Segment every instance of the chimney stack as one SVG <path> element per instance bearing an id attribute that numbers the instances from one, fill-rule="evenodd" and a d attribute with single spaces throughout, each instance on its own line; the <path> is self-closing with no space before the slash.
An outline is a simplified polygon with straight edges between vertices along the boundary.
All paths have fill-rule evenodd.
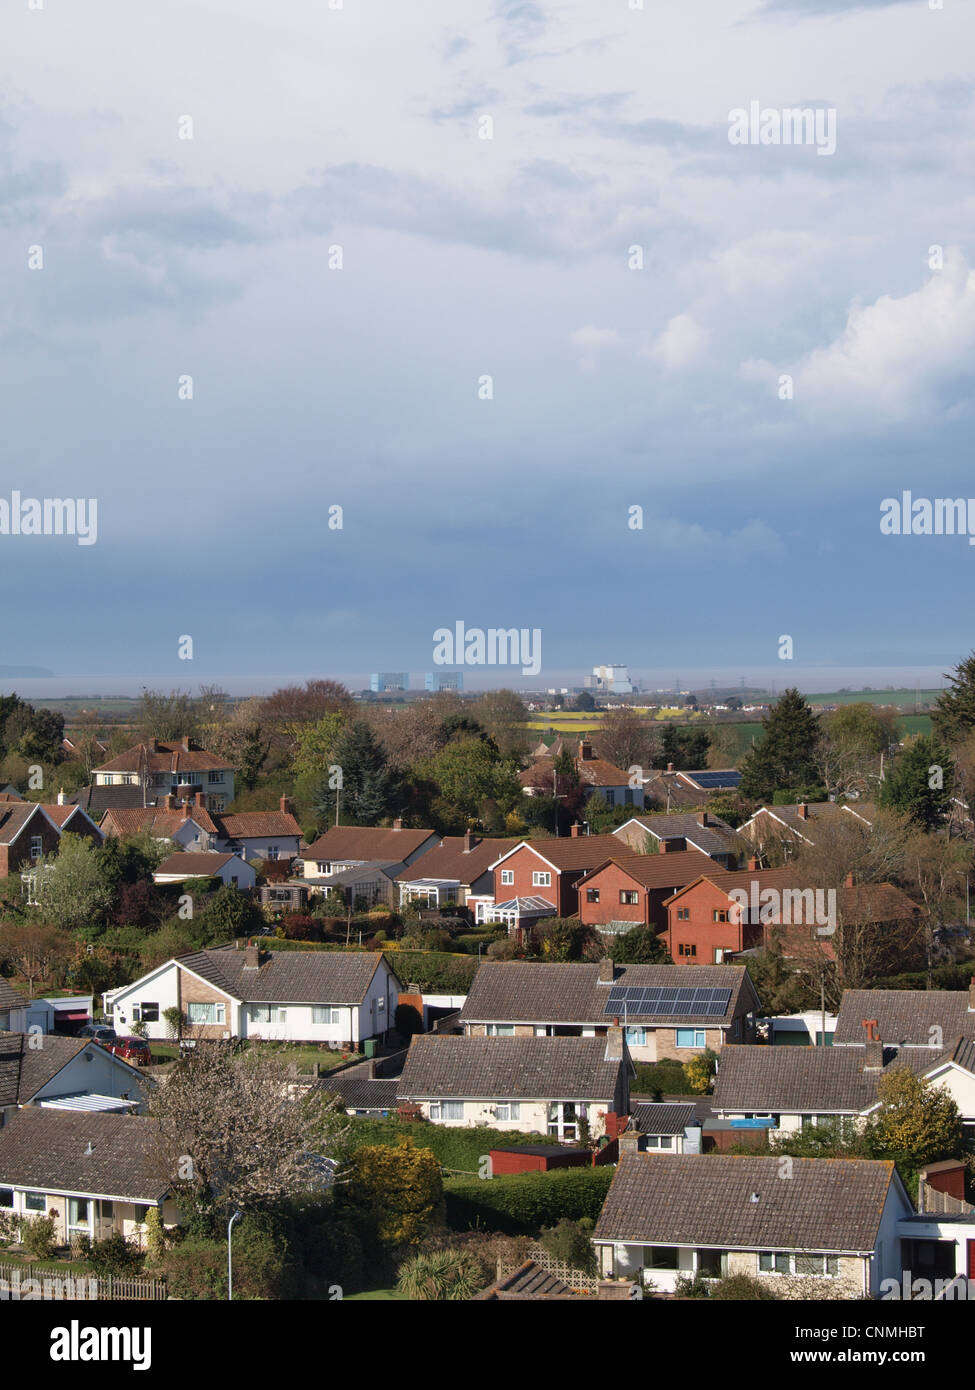
<path id="1" fill-rule="evenodd" d="M 668 762 L 666 770 L 669 774 L 674 772 L 674 766 L 672 762 Z"/>
<path id="2" fill-rule="evenodd" d="M 282 795 L 280 799 L 280 810 L 282 814 L 290 815 L 292 810 L 290 801 L 287 795 Z"/>
<path id="3" fill-rule="evenodd" d="M 402 818 L 398 817 L 393 820 L 392 829 L 395 831 L 402 831 L 403 825 Z"/>
<path id="4" fill-rule="evenodd" d="M 171 792 L 164 797 L 164 808 L 168 811 L 175 811 L 175 795 Z"/>
<path id="5" fill-rule="evenodd" d="M 973 975 L 970 982 L 968 993 L 968 1012 L 975 1012 L 975 975 Z"/>
<path id="6" fill-rule="evenodd" d="M 158 742 L 157 737 L 153 736 L 149 738 L 147 745 L 147 750 L 149 754 L 156 754 L 158 751 Z"/>
<path id="7" fill-rule="evenodd" d="M 644 1137 L 633 1125 L 632 1119 L 628 1127 L 618 1138 L 618 1152 L 620 1160 L 626 1155 L 638 1153 L 642 1150 Z"/>
<path id="8" fill-rule="evenodd" d="M 578 823 L 574 823 L 570 828 L 570 837 L 575 839 L 579 837 L 581 827 Z"/>
<path id="9" fill-rule="evenodd" d="M 258 970 L 260 967 L 260 947 L 248 944 L 245 950 L 245 955 L 244 970 Z"/>
<path id="10" fill-rule="evenodd" d="M 755 856 L 748 858 L 747 865 L 747 870 L 750 872 L 758 872 L 758 860 Z"/>
<path id="11" fill-rule="evenodd" d="M 478 842 L 473 833 L 469 828 L 465 833 L 464 838 L 464 853 L 470 853 L 473 849 L 476 843 Z"/>
<path id="12" fill-rule="evenodd" d="M 697 814 L 697 823 L 703 827 L 707 827 L 709 823 L 708 813 L 705 809 Z"/>
<path id="13" fill-rule="evenodd" d="M 584 740 L 579 743 L 579 755 L 580 761 L 587 761 L 592 760 L 593 756 L 591 742 Z"/>
<path id="14" fill-rule="evenodd" d="M 190 752 L 190 743 L 191 741 L 188 735 L 184 735 L 180 741 L 180 745 L 183 751 Z"/>
<path id="15" fill-rule="evenodd" d="M 866 1042 L 863 1071 L 878 1071 L 883 1069 L 884 1062 L 883 1055 L 883 1042 L 871 1039 Z"/>
<path id="16" fill-rule="evenodd" d="M 65 805 L 67 800 L 65 791 L 62 786 L 58 793 L 57 800 L 57 804 L 61 806 Z"/>
<path id="17" fill-rule="evenodd" d="M 614 1020 L 613 1025 L 608 1028 L 606 1034 L 606 1040 L 605 1061 L 621 1061 L 624 1055 L 623 1031 L 618 1020 Z"/>
<path id="18" fill-rule="evenodd" d="M 206 794 L 201 791 L 196 793 L 195 798 L 195 805 L 204 810 L 206 807 Z"/>
<path id="19" fill-rule="evenodd" d="M 614 977 L 614 962 L 612 958 L 608 957 L 604 957 L 599 962 L 598 979 L 600 983 L 607 983 L 612 984 Z"/>
<path id="20" fill-rule="evenodd" d="M 658 853 L 661 854 L 672 852 L 671 847 L 671 840 L 660 838 L 658 842 Z"/>
<path id="21" fill-rule="evenodd" d="M 847 873 L 845 880 L 845 887 L 850 888 L 854 888 L 854 876 L 852 871 Z"/>
<path id="22" fill-rule="evenodd" d="M 808 807 L 807 803 L 797 803 L 797 816 L 804 821 L 808 819 Z"/>

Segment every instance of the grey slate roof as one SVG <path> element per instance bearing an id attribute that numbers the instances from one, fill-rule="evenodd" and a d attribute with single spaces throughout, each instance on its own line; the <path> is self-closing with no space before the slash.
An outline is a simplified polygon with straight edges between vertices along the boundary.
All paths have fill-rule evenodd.
<path id="1" fill-rule="evenodd" d="M 26 1187 L 49 1193 L 98 1195 L 115 1199 L 156 1204 L 162 1197 L 167 1185 L 156 1174 L 151 1145 L 159 1125 L 150 1117 L 95 1113 L 84 1113 L 31 1107 L 18 1111 L 0 1131 L 0 1185 Z M 93 1152 L 85 1153 L 90 1143 Z"/>
<path id="2" fill-rule="evenodd" d="M 859 1113 L 876 1100 L 878 1080 L 885 1073 L 880 1069 L 865 1072 L 866 1048 L 862 1047 L 736 1046 L 723 1047 L 720 1055 L 712 1105 L 717 1113 L 810 1112 L 852 1114 Z"/>
<path id="3" fill-rule="evenodd" d="M 682 1135 L 686 1127 L 695 1124 L 697 1111 L 694 1103 L 663 1103 L 639 1104 L 633 1107 L 630 1122 L 633 1128 L 644 1134 L 653 1135 Z"/>
<path id="4" fill-rule="evenodd" d="M 129 784 L 105 785 L 92 783 L 68 797 L 68 803 L 78 805 L 97 820 L 110 808 L 128 809 L 143 808 L 145 804 L 142 786 Z M 151 796 L 148 798 L 150 806 L 156 804 L 156 799 Z"/>
<path id="5" fill-rule="evenodd" d="M 20 1033 L 0 1032 L 0 1106 L 24 1105 L 74 1058 L 87 1050 L 98 1050 L 98 1044 L 89 1039 L 83 1039 L 45 1035 L 40 1040 L 43 1046 L 31 1047 L 32 1036 Z M 121 1059 L 115 1058 L 115 1062 L 131 1070 L 134 1084 L 139 1084 L 139 1073 Z"/>
<path id="6" fill-rule="evenodd" d="M 975 1011 L 970 1010 L 970 991 L 864 990 L 848 990 L 843 993 L 834 1036 L 834 1046 L 863 1043 L 865 1035 L 862 1021 L 877 1019 L 879 1026 L 879 1036 L 885 1045 L 932 1046 L 931 1028 L 941 1028 L 941 1040 L 935 1044 L 939 1051 L 953 1037 L 975 1035 Z"/>
<path id="7" fill-rule="evenodd" d="M 374 975 L 382 960 L 381 952 L 279 951 L 262 952 L 260 969 L 246 969 L 246 952 L 230 946 L 191 953 L 178 958 L 179 963 L 236 999 L 248 1003 L 357 1005 L 362 1003 Z"/>
<path id="8" fill-rule="evenodd" d="M 339 1095 L 344 1106 L 349 1109 L 396 1110 L 399 1079 L 391 1079 L 336 1076 L 334 1079 L 326 1079 L 319 1083 L 319 1089 Z"/>
<path id="9" fill-rule="evenodd" d="M 624 1154 L 617 1168 L 594 1232 L 594 1240 L 746 1249 L 791 1250 L 856 1254 L 874 1251 L 886 1197 L 895 1178 L 892 1161 L 793 1158 L 791 1180 L 781 1179 L 779 1158 L 723 1155 L 692 1155 Z"/>
<path id="10" fill-rule="evenodd" d="M 555 1276 L 532 1260 L 527 1260 L 509 1275 L 500 1279 L 477 1295 L 475 1299 L 488 1301 L 503 1300 L 567 1299 L 573 1299 L 584 1296 L 570 1288 Z"/>
<path id="11" fill-rule="evenodd" d="M 612 1020 L 604 1011 L 610 985 L 599 982 L 599 965 L 578 963 L 559 964 L 520 962 L 486 962 L 479 965 L 460 1016 L 462 1023 L 500 1022 L 609 1024 Z M 641 1023 L 666 1027 L 704 1025 L 714 1028 L 729 1024 L 735 1016 L 758 1008 L 757 995 L 744 967 L 729 965 L 707 966 L 617 965 L 613 983 L 617 986 L 723 988 L 732 990 L 728 1008 L 723 1017 L 686 1015 L 676 1016 L 626 1014 L 628 1024 Z"/>
<path id="12" fill-rule="evenodd" d="M 411 1100 L 445 1098 L 480 1100 L 613 1100 L 625 1060 L 606 1061 L 607 1038 L 512 1038 L 417 1035 L 412 1040 L 397 1091 L 398 1098 Z"/>
<path id="13" fill-rule="evenodd" d="M 0 977 L 0 1009 L 5 1010 L 26 1008 L 28 1000 L 11 986 L 5 977 Z"/>
<path id="14" fill-rule="evenodd" d="M 708 813 L 709 825 L 701 826 L 695 813 L 665 814 L 637 816 L 633 818 L 657 839 L 684 838 L 687 842 L 707 854 L 726 853 L 733 848 L 736 835 L 732 827 L 720 818 Z M 613 833 L 619 835 L 619 829 Z"/>

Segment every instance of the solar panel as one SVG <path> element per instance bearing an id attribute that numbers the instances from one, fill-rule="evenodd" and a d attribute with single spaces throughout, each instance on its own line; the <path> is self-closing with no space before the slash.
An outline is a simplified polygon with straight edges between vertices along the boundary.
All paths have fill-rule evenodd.
<path id="1" fill-rule="evenodd" d="M 708 771 L 690 772 L 685 775 L 704 788 L 735 787 L 739 786 L 741 774 L 736 771 L 714 772 Z"/>
<path id="2" fill-rule="evenodd" d="M 726 1013 L 733 992 L 729 989 L 707 988 L 650 988 L 613 986 L 603 1012 L 613 1014 L 624 1012 L 648 1016 L 656 1015 L 680 1017 L 689 1016 L 720 1017 Z"/>

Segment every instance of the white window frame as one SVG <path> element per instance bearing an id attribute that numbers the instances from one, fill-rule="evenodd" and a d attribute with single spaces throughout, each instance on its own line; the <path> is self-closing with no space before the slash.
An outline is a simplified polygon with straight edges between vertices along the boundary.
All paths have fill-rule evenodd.
<path id="1" fill-rule="evenodd" d="M 515 1024 L 486 1024 L 486 1036 L 491 1037 L 515 1037 Z"/>
<path id="2" fill-rule="evenodd" d="M 30 856 L 32 861 L 35 861 L 43 856 L 43 835 L 32 835 L 30 841 Z"/>
<path id="3" fill-rule="evenodd" d="M 675 1029 L 675 1046 L 687 1049 L 698 1049 L 702 1050 L 707 1047 L 706 1036 L 706 1030 L 692 1027 Z M 680 1034 L 690 1032 L 694 1035 L 695 1041 L 691 1044 L 679 1042 Z M 703 1040 L 699 1042 L 696 1040 L 699 1036 Z"/>
<path id="4" fill-rule="evenodd" d="M 341 1010 L 338 1006 L 318 1005 L 312 1005 L 312 1024 L 331 1026 L 341 1024 Z"/>
<path id="5" fill-rule="evenodd" d="M 551 871 L 533 871 L 532 878 L 532 883 L 533 887 L 550 887 L 552 878 Z"/>
<path id="6" fill-rule="evenodd" d="M 501 869 L 500 874 L 501 886 L 513 886 L 514 882 L 514 871 L 510 869 Z"/>
<path id="7" fill-rule="evenodd" d="M 287 1008 L 271 1004 L 252 1004 L 248 1006 L 249 1012 L 249 1021 L 257 1024 L 282 1025 L 287 1023 Z M 262 1012 L 266 1012 L 268 1016 L 264 1017 L 254 1016 Z"/>
<path id="8" fill-rule="evenodd" d="M 464 1120 L 464 1102 L 460 1100 L 440 1100 L 430 1102 L 430 1121 Z"/>
<path id="9" fill-rule="evenodd" d="M 190 1026 L 226 1025 L 226 1004 L 220 1001 L 191 1001 L 186 1004 L 187 1022 Z M 190 1012 L 195 1009 L 206 1009 L 212 1011 L 214 1016 L 203 1019 L 192 1017 Z"/>
<path id="10" fill-rule="evenodd" d="M 499 1101 L 494 1103 L 494 1118 L 500 1122 L 513 1121 L 520 1121 L 520 1102 L 510 1101 Z"/>

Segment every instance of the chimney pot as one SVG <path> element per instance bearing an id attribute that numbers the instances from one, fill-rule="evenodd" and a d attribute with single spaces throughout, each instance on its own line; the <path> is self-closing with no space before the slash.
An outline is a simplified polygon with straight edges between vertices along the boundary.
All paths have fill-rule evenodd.
<path id="1" fill-rule="evenodd" d="M 971 979 L 968 992 L 969 994 L 968 1011 L 975 1012 L 975 975 L 973 975 Z"/>
<path id="2" fill-rule="evenodd" d="M 870 1020 L 862 1020 L 861 1025 L 866 1031 L 866 1038 L 868 1042 L 871 1041 L 879 1040 L 879 1021 L 875 1019 Z"/>

